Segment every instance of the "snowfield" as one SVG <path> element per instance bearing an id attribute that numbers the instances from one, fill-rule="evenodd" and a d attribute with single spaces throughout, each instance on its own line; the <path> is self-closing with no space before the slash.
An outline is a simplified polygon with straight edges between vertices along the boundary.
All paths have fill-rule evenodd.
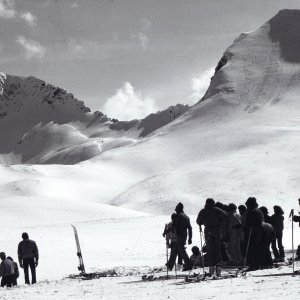
<path id="1" fill-rule="evenodd" d="M 291 249 L 291 222 L 288 218 L 290 210 L 298 205 L 300 178 L 300 154 L 299 149 L 300 133 L 300 57 L 299 46 L 300 10 L 283 10 L 256 31 L 243 34 L 227 49 L 204 98 L 191 108 L 180 106 L 132 122 L 116 122 L 98 112 L 91 114 L 85 106 L 72 95 L 32 77 L 22 78 L 0 74 L 1 103 L 0 112 L 0 199 L 1 211 L 0 226 L 2 230 L 0 237 L 1 250 L 16 259 L 17 246 L 24 230 L 37 242 L 40 252 L 40 261 L 37 271 L 38 285 L 24 286 L 23 273 L 19 279 L 20 286 L 12 289 L 0 289 L 0 299 L 234 299 L 299 299 L 300 293 L 299 276 L 267 277 L 253 277 L 259 274 L 290 272 L 292 266 L 284 266 L 277 269 L 253 272 L 246 277 L 189 284 L 184 284 L 182 279 L 141 283 L 141 275 L 165 264 L 165 242 L 161 235 L 165 224 L 179 201 L 185 204 L 185 212 L 190 216 L 194 232 L 193 245 L 199 245 L 199 235 L 195 220 L 207 197 L 226 203 L 243 204 L 249 196 L 255 196 L 260 206 L 267 206 L 271 214 L 273 205 L 281 205 L 285 212 L 284 246 L 286 250 Z M 71 223 L 77 226 L 87 272 L 114 268 L 120 277 L 84 281 L 64 279 L 67 275 L 77 273 L 77 255 Z M 300 244 L 300 229 L 295 225 L 295 245 Z"/>

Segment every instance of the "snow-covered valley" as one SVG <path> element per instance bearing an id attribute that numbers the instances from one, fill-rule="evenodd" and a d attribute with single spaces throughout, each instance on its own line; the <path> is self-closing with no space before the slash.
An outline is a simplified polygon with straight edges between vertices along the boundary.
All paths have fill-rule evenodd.
<path id="1" fill-rule="evenodd" d="M 0 299 L 138 299 L 142 297 L 146 299 L 221 299 L 272 299 L 281 297 L 300 298 L 299 277 L 262 278 L 254 277 L 240 278 L 182 286 L 175 280 L 148 283 L 136 282 L 144 271 L 165 265 L 165 242 L 161 235 L 165 224 L 179 201 L 184 203 L 186 212 L 191 218 L 194 234 L 193 245 L 199 245 L 198 229 L 194 219 L 208 196 L 225 203 L 243 204 L 249 196 L 256 196 L 260 205 L 268 206 L 270 212 L 275 204 L 282 206 L 285 212 L 284 247 L 291 250 L 291 222 L 288 218 L 289 210 L 298 206 L 300 175 L 300 154 L 298 147 L 300 140 L 300 103 L 298 97 L 300 90 L 300 61 L 299 46 L 300 10 L 283 10 L 256 31 L 243 34 L 226 50 L 204 98 L 192 107 L 178 105 L 140 120 L 124 122 L 111 119 L 99 112 L 93 113 L 72 95 L 32 77 L 28 78 L 1 75 L 0 165 L 1 249 L 16 259 L 17 245 L 24 230 L 37 242 L 40 250 L 40 262 L 37 273 L 39 283 L 32 287 L 21 287 L 0 291 Z M 87 272 L 114 268 L 125 277 L 107 278 L 92 281 L 60 280 L 67 275 L 77 272 L 76 248 L 71 224 L 77 225 Z M 295 226 L 295 245 L 300 244 L 300 229 Z M 281 271 L 291 271 L 291 267 L 285 266 Z M 23 273 L 18 281 L 23 284 Z"/>

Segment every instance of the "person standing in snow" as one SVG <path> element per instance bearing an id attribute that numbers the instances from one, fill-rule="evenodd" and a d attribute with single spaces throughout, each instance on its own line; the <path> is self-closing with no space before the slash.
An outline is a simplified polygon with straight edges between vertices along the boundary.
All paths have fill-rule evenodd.
<path id="1" fill-rule="evenodd" d="M 228 206 L 228 239 L 227 237 L 228 243 L 228 252 L 230 260 L 233 266 L 234 265 L 241 265 L 242 261 L 241 246 L 241 241 L 243 236 L 242 229 L 242 223 L 241 216 L 236 212 L 237 208 L 236 204 L 230 203 Z"/>
<path id="2" fill-rule="evenodd" d="M 36 268 L 38 265 L 39 255 L 38 248 L 35 242 L 35 241 L 29 239 L 29 234 L 25 232 L 21 235 L 23 240 L 19 243 L 18 248 L 18 256 L 20 267 L 25 269 L 24 270 L 25 280 L 25 284 L 30 284 L 29 277 L 29 266 L 31 271 L 32 279 L 31 283 L 34 284 L 36 283 Z"/>
<path id="3" fill-rule="evenodd" d="M 184 262 L 184 266 L 183 271 L 186 271 L 191 269 L 192 267 L 185 247 L 187 239 L 188 239 L 188 245 L 192 244 L 192 226 L 191 226 L 189 217 L 185 214 L 183 210 L 184 206 L 180 201 L 176 206 L 175 210 L 177 214 L 176 230 L 177 240 L 178 251 L 182 258 Z"/>
<path id="4" fill-rule="evenodd" d="M 245 213 L 245 227 L 244 225 L 245 241 L 247 244 L 249 240 L 247 260 L 250 266 L 249 270 L 258 270 L 261 264 L 260 261 L 260 246 L 262 235 L 262 224 L 264 217 L 261 211 L 259 210 L 256 198 L 254 197 L 249 197 L 246 202 L 247 211 Z"/>
<path id="5" fill-rule="evenodd" d="M 178 263 L 182 264 L 182 262 L 179 252 L 178 254 L 177 236 L 175 230 L 176 232 L 176 224 L 177 216 L 174 212 L 171 216 L 171 220 L 172 220 L 165 228 L 163 235 L 164 238 L 165 236 L 167 247 L 171 248 L 171 253 L 168 261 L 166 265 L 170 272 L 173 268 L 175 264 L 177 256 L 178 256 Z"/>
<path id="6" fill-rule="evenodd" d="M 18 264 L 15 262 L 14 261 L 9 255 L 7 258 L 7 259 L 13 262 L 14 266 L 14 273 L 12 285 L 15 286 L 17 285 L 17 280 L 19 276 L 19 271 Z"/>
<path id="7" fill-rule="evenodd" d="M 284 255 L 284 250 L 282 242 L 284 225 L 284 219 L 283 215 L 284 213 L 281 207 L 276 205 L 272 208 L 274 209 L 274 214 L 271 216 L 270 221 L 273 226 L 274 229 L 276 234 L 276 238 L 272 241 L 272 248 L 275 260 L 275 261 L 284 262 L 285 254 Z M 277 249 L 276 245 L 276 241 L 277 241 L 278 249 Z"/>
<path id="8" fill-rule="evenodd" d="M 12 287 L 14 278 L 14 265 L 12 261 L 6 258 L 6 254 L 3 252 L 1 252 L 0 255 L 1 262 L 0 267 L 0 277 L 2 277 L 1 282 L 1 287 L 3 287 L 7 286 L 8 287 Z"/>
<path id="9" fill-rule="evenodd" d="M 226 222 L 227 218 L 227 214 L 221 209 L 215 206 L 215 201 L 211 198 L 207 198 L 205 206 L 199 213 L 196 222 L 200 227 L 200 231 L 203 224 L 205 227 L 205 236 L 207 251 L 207 259 L 209 267 L 209 272 L 212 277 L 216 270 L 216 275 L 219 276 L 221 275 L 221 263 L 222 265 L 221 248 L 222 239 L 221 235 L 222 225 Z"/>

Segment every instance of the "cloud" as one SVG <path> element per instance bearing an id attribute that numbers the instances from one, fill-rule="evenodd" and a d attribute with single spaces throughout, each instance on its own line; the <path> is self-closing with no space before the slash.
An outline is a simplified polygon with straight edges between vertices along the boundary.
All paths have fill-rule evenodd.
<path id="1" fill-rule="evenodd" d="M 158 111 L 158 108 L 153 98 L 143 96 L 140 91 L 136 91 L 130 82 L 125 82 L 123 86 L 116 92 L 116 94 L 109 98 L 107 100 L 103 107 L 103 112 L 107 114 L 110 117 L 116 118 L 120 120 L 127 120 L 140 119 L 145 117 L 151 113 Z"/>
<path id="2" fill-rule="evenodd" d="M 16 16 L 16 12 L 13 6 L 13 2 L 9 0 L 0 0 L 0 17 L 6 19 L 11 19 L 15 17 Z"/>
<path id="3" fill-rule="evenodd" d="M 16 42 L 24 48 L 25 52 L 25 57 L 28 59 L 35 58 L 33 57 L 42 58 L 45 54 L 46 50 L 39 42 L 27 39 L 26 38 L 22 36 L 18 36 Z"/>
<path id="4" fill-rule="evenodd" d="M 31 13 L 27 11 L 28 12 L 25 12 L 20 14 L 20 18 L 27 22 L 30 26 L 35 26 L 36 24 L 37 17 L 32 14 Z"/>
<path id="5" fill-rule="evenodd" d="M 194 103 L 193 104 L 197 102 L 202 98 L 206 91 L 210 83 L 211 77 L 213 76 L 214 72 L 214 68 L 211 68 L 203 73 L 199 76 L 198 77 L 194 77 L 191 79 L 192 87 L 192 93 L 190 97 L 191 98 L 192 98 Z"/>

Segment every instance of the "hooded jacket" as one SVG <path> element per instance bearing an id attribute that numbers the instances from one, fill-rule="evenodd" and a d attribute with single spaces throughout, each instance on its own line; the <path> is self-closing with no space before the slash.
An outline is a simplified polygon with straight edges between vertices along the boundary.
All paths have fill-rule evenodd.
<path id="1" fill-rule="evenodd" d="M 224 222 L 227 220 L 228 216 L 224 211 L 219 208 L 215 207 L 216 206 L 212 203 L 207 203 L 204 209 L 202 209 L 199 213 L 196 221 L 199 226 L 204 225 L 205 227 L 205 231 L 208 232 L 217 232 L 221 234 L 221 227 L 225 225 L 228 222 Z"/>
<path id="2" fill-rule="evenodd" d="M 9 276 L 14 274 L 14 263 L 10 260 L 6 258 L 5 259 L 1 261 L 0 268 L 0 276 L 5 277 L 5 276 Z"/>

